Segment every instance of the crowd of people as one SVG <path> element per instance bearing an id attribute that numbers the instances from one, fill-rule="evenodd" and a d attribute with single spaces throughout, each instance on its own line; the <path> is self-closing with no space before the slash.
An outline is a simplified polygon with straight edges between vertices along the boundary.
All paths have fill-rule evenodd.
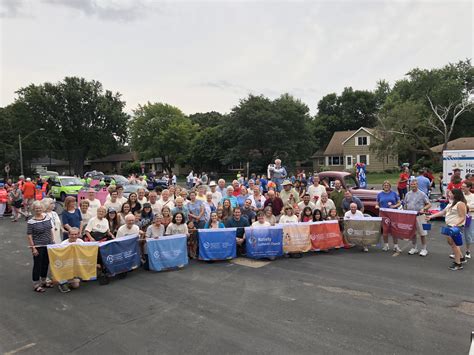
<path id="1" fill-rule="evenodd" d="M 64 202 L 64 211 L 60 217 L 54 210 L 55 202 L 51 197 L 35 201 L 30 179 L 20 180 L 25 182 L 13 184 L 9 191 L 2 185 L 0 191 L 7 191 L 7 203 L 11 203 L 14 213 L 12 221 L 17 221 L 20 214 L 27 218 L 27 234 L 30 248 L 33 255 L 33 282 L 35 291 L 42 292 L 53 284 L 47 277 L 49 263 L 46 245 L 53 244 L 92 241 L 104 241 L 131 235 L 139 235 L 143 263 L 147 269 L 146 238 L 159 238 L 165 235 L 184 234 L 188 236 L 188 253 L 190 258 L 196 258 L 198 254 L 197 234 L 199 229 L 237 228 L 236 242 L 239 254 L 245 255 L 245 226 L 260 227 L 278 224 L 331 220 L 358 219 L 366 218 L 363 201 L 352 195 L 351 190 L 344 190 L 341 181 L 336 180 L 331 188 L 315 173 L 308 177 L 299 173 L 293 181 L 288 178 L 280 161 L 276 161 L 268 178 L 264 175 L 247 177 L 241 176 L 229 183 L 222 179 L 206 181 L 201 178 L 197 184 L 189 180 L 186 188 L 178 185 L 171 185 L 163 190 L 160 186 L 150 192 L 143 186 L 125 197 L 123 185 L 109 185 L 106 201 L 99 201 L 93 188 L 88 191 L 87 198 L 78 200 L 70 195 Z M 377 196 L 377 208 L 403 209 L 417 211 L 416 235 L 412 240 L 413 245 L 407 254 L 428 256 L 427 231 L 422 227 L 429 219 L 445 216 L 447 226 L 463 228 L 465 243 L 464 253 L 458 242 L 448 237 L 448 243 L 452 247 L 454 263 L 449 267 L 453 270 L 462 270 L 462 264 L 471 258 L 470 246 L 473 240 L 473 226 L 465 223 L 474 215 L 474 196 L 471 192 L 472 184 L 471 180 L 453 181 L 448 188 L 447 195 L 449 202 L 446 208 L 434 215 L 426 216 L 431 205 L 423 178 L 411 178 L 404 168 L 398 182 L 398 193 L 393 190 L 389 181 L 384 181 L 382 190 Z M 401 253 L 397 238 L 384 233 L 382 251 L 390 251 L 389 237 L 393 238 L 393 251 Z M 78 286 L 78 280 L 73 280 L 68 284 L 59 285 L 61 292 L 69 292 L 69 285 Z M 344 248 L 353 247 L 344 238 Z M 295 254 L 289 256 L 298 257 L 302 255 Z M 0 193 L 0 203 L 4 202 Z"/>

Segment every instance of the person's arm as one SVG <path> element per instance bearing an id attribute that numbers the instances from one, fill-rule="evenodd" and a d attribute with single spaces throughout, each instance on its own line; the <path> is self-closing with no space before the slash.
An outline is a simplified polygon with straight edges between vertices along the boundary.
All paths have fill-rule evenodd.
<path id="1" fill-rule="evenodd" d="M 363 213 L 364 213 L 364 206 L 362 202 L 358 197 L 357 200 L 357 205 L 359 206 L 359 210 Z"/>
<path id="2" fill-rule="evenodd" d="M 34 256 L 40 255 L 39 254 L 39 252 L 37 250 L 33 241 L 32 234 L 27 234 L 28 243 L 33 255 Z"/>
<path id="3" fill-rule="evenodd" d="M 397 194 L 395 193 L 396 198 L 396 202 L 395 204 L 391 206 L 391 208 L 396 209 L 399 207 L 400 207 L 401 203 L 401 202 Z"/>
<path id="4" fill-rule="evenodd" d="M 380 207 L 380 192 L 377 196 L 376 201 L 375 209 L 379 209 Z"/>
<path id="5" fill-rule="evenodd" d="M 431 204 L 428 198 L 426 196 L 425 198 L 425 204 L 423 208 L 420 212 L 420 213 L 424 213 L 429 210 L 429 209 L 431 206 Z"/>
<path id="6" fill-rule="evenodd" d="M 462 203 L 463 202 L 458 202 L 458 210 L 459 218 L 456 224 L 458 226 L 463 226 L 466 220 L 467 208 L 466 204 Z"/>

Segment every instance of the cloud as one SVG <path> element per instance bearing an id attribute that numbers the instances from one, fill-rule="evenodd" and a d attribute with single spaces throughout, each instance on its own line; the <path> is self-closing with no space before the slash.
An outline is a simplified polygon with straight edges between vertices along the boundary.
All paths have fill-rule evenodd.
<path id="1" fill-rule="evenodd" d="M 95 16 L 102 20 L 119 21 L 132 21 L 146 16 L 148 11 L 153 10 L 152 3 L 150 0 L 87 0 L 43 0 L 44 3 L 73 9 L 82 13 L 87 16 Z"/>
<path id="2" fill-rule="evenodd" d="M 22 15 L 21 10 L 24 4 L 24 0 L 0 0 L 0 18 L 11 18 L 18 17 Z"/>

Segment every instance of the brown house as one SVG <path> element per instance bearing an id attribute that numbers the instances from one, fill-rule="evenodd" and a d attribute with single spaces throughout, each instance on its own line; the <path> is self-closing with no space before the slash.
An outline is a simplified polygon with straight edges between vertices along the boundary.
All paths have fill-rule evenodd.
<path id="1" fill-rule="evenodd" d="M 122 173 L 124 168 L 125 164 L 136 161 L 137 159 L 137 154 L 133 152 L 129 152 L 125 153 L 119 154 L 114 154 L 101 158 L 89 161 L 90 167 L 91 170 L 95 170 L 110 174 L 113 173 L 118 174 Z"/>
<path id="2" fill-rule="evenodd" d="M 462 137 L 464 138 L 459 138 L 448 142 L 448 144 L 446 150 L 474 150 L 474 137 Z M 431 148 L 431 150 L 435 153 L 442 154 L 443 148 L 443 144 L 441 144 Z"/>
<path id="3" fill-rule="evenodd" d="M 361 127 L 357 130 L 347 131 L 340 131 L 334 132 L 333 136 L 330 141 L 325 150 L 316 152 L 312 157 L 313 161 L 313 167 L 315 171 L 323 169 L 340 171 L 347 170 L 352 170 L 357 163 L 365 163 L 368 172 L 380 172 L 389 169 L 394 169 L 398 168 L 398 157 L 396 154 L 392 156 L 388 156 L 381 158 L 377 156 L 375 152 L 370 149 L 371 143 L 378 139 L 374 134 L 374 129 Z"/>

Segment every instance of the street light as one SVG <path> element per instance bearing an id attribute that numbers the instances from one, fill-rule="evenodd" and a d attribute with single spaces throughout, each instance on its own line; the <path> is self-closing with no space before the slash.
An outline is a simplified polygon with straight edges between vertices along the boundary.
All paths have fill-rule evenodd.
<path id="1" fill-rule="evenodd" d="M 20 133 L 18 134 L 19 144 L 20 162 L 20 167 L 21 175 L 24 175 L 23 165 L 22 146 L 22 139 L 24 140 L 33 134 L 39 131 L 43 131 L 46 129 L 42 128 L 39 128 L 30 133 L 26 136 L 22 138 Z"/>

